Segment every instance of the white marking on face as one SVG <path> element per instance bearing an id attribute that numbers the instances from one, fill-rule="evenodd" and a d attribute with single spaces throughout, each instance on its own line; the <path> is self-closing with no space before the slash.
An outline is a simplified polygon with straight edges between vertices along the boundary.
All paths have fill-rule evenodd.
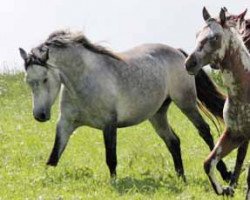
<path id="1" fill-rule="evenodd" d="M 199 33 L 197 39 L 197 43 L 196 50 L 197 48 L 196 55 L 199 60 L 200 60 L 202 65 L 207 64 L 209 63 L 204 63 L 204 58 L 208 55 L 210 55 L 210 59 L 206 62 L 212 63 L 216 60 L 219 59 L 223 59 L 225 55 L 226 50 L 228 46 L 227 40 L 229 39 L 228 35 L 225 32 L 223 28 L 219 23 L 214 20 L 211 20 Z M 216 46 L 212 46 L 212 42 L 215 42 Z M 217 40 L 217 44 L 216 42 L 216 38 L 220 38 Z M 217 45 L 219 45 L 219 48 L 216 48 Z M 215 39 L 215 41 L 212 40 Z"/>

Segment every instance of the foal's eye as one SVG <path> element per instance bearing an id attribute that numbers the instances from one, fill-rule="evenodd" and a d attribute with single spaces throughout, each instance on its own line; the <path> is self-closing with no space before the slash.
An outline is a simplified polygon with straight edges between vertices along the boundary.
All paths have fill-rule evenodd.
<path id="1" fill-rule="evenodd" d="M 47 84 L 48 78 L 45 78 L 43 81 L 44 85 L 46 82 Z"/>
<path id="2" fill-rule="evenodd" d="M 210 38 L 210 41 L 217 41 L 218 40 L 218 36 L 214 36 Z"/>

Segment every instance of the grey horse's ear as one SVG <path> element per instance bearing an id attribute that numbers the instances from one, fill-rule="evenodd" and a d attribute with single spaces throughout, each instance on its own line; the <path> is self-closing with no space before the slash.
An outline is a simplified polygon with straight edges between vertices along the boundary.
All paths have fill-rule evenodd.
<path id="1" fill-rule="evenodd" d="M 207 7 L 203 7 L 202 14 L 203 12 L 203 19 L 206 21 L 211 18 L 211 17 L 206 8 Z"/>
<path id="2" fill-rule="evenodd" d="M 226 12 L 228 12 L 228 9 L 226 7 L 222 7 L 222 9 Z"/>
<path id="3" fill-rule="evenodd" d="M 19 49 L 20 55 L 24 61 L 27 60 L 28 56 L 28 55 L 24 49 L 20 48 Z"/>
<path id="4" fill-rule="evenodd" d="M 42 53 L 41 54 L 41 60 L 46 61 L 49 59 L 49 49 L 47 49 Z"/>
<path id="5" fill-rule="evenodd" d="M 221 9 L 219 16 L 220 18 L 220 23 L 223 27 L 225 25 L 226 19 L 226 14 L 224 9 Z"/>
<path id="6" fill-rule="evenodd" d="M 34 55 L 42 61 L 45 62 L 48 60 L 49 56 L 49 49 L 47 48 L 40 49 L 34 48 L 36 49 L 32 49 L 32 51 L 31 51 L 33 55 Z"/>

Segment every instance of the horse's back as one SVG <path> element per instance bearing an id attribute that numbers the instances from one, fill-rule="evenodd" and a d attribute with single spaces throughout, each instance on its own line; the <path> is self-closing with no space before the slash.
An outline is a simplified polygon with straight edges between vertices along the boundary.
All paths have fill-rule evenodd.
<path id="1" fill-rule="evenodd" d="M 194 77 L 189 75 L 185 69 L 185 62 L 186 56 L 179 50 L 170 46 L 163 44 L 145 44 L 123 53 L 126 62 L 133 65 L 144 61 L 148 63 L 151 63 L 153 68 L 159 68 L 160 74 L 165 76 L 165 79 L 167 87 L 167 94 L 175 101 L 183 101 L 185 98 L 188 104 L 189 103 L 196 100 L 196 94 Z M 141 67 L 145 67 L 143 64 Z"/>
<path id="2" fill-rule="evenodd" d="M 194 79 L 188 75 L 184 68 L 185 56 L 178 50 L 166 45 L 160 44 L 145 44 L 124 53 L 120 54 L 123 59 L 128 65 L 121 74 L 121 88 L 122 93 L 118 102 L 117 108 L 121 121 L 125 124 L 129 122 L 129 120 L 140 122 L 154 115 L 164 102 L 169 97 L 176 101 L 181 101 L 185 99 L 187 94 L 193 94 L 192 100 L 195 101 L 195 92 Z"/>
<path id="3" fill-rule="evenodd" d="M 132 65 L 138 62 L 142 61 L 146 59 L 147 61 L 150 57 L 153 61 L 153 59 L 159 59 L 163 61 L 171 62 L 177 62 L 175 61 L 179 59 L 181 60 L 185 59 L 185 56 L 178 50 L 170 46 L 162 44 L 145 44 L 138 46 L 130 50 L 120 53 L 121 56 L 127 63 Z"/>

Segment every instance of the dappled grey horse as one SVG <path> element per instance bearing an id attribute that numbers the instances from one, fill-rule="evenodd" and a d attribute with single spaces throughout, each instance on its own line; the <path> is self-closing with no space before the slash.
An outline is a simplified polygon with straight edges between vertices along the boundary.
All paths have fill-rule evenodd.
<path id="1" fill-rule="evenodd" d="M 58 31 L 51 34 L 47 40 L 27 54 L 22 48 L 20 53 L 25 62 L 26 76 L 26 81 L 32 90 L 33 98 L 33 114 L 35 119 L 41 122 L 49 120 L 51 107 L 58 95 L 61 85 L 63 85 L 61 98 L 60 117 L 57 126 L 54 146 L 47 164 L 56 166 L 62 154 L 73 131 L 78 127 L 83 125 L 103 130 L 106 153 L 106 160 L 111 176 L 115 176 L 117 163 L 116 152 L 117 128 L 135 125 L 148 119 L 158 134 L 166 144 L 172 155 L 177 174 L 185 179 L 180 147 L 180 140 L 168 123 L 166 113 L 172 100 L 192 122 L 211 150 L 215 146 L 209 127 L 198 112 L 195 82 L 200 79 L 207 80 L 207 85 L 202 94 L 197 93 L 209 107 L 209 100 L 215 104 L 221 102 L 218 108 L 213 111 L 221 116 L 224 102 L 219 93 L 213 97 L 209 95 L 205 96 L 209 88 L 215 89 L 213 84 L 203 71 L 197 80 L 186 72 L 184 67 L 185 57 L 183 52 L 162 44 L 146 44 L 119 54 L 115 54 L 99 46 L 92 44 L 81 32 Z M 230 175 L 222 161 L 217 166 L 224 179 L 229 179 Z"/>

